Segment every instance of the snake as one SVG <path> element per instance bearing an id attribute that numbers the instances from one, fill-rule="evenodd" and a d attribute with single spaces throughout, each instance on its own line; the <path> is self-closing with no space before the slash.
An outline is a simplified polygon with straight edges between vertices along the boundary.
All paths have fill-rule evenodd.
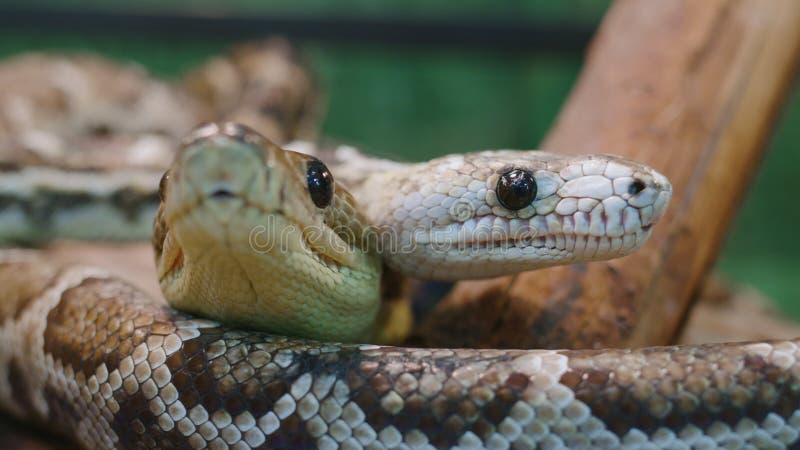
<path id="1" fill-rule="evenodd" d="M 505 150 L 453 155 L 418 164 L 403 164 L 358 157 L 349 147 L 339 148 L 332 157 L 285 150 L 244 126 L 220 122 L 191 131 L 160 184 L 153 238 L 159 281 L 170 306 L 100 268 L 56 265 L 34 251 L 6 250 L 0 253 L 0 406 L 7 413 L 70 437 L 84 448 L 785 448 L 798 442 L 798 340 L 628 349 L 574 350 L 427 349 L 381 345 L 375 329 L 393 320 L 381 312 L 386 272 L 443 280 L 485 277 L 562 264 L 623 256 L 641 246 L 668 205 L 671 189 L 666 178 L 644 165 L 607 155 L 576 156 Z"/>

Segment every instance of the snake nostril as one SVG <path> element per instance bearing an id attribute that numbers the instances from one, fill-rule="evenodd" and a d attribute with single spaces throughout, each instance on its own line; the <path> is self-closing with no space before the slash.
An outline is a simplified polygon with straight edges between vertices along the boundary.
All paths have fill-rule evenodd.
<path id="1" fill-rule="evenodd" d="M 628 193 L 631 195 L 635 195 L 641 192 L 646 188 L 645 183 L 641 180 L 637 178 L 632 182 L 628 188 Z"/>
<path id="2" fill-rule="evenodd" d="M 210 194 L 210 198 L 219 199 L 230 199 L 235 197 L 235 195 L 230 191 L 226 189 L 217 189 Z"/>

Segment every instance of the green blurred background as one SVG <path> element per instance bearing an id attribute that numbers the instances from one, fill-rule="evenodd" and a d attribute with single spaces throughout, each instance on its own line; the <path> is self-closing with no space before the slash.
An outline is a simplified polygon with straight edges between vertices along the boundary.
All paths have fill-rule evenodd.
<path id="1" fill-rule="evenodd" d="M 416 161 L 447 153 L 492 148 L 535 148 L 548 130 L 579 71 L 583 55 L 580 48 L 568 49 L 546 42 L 531 42 L 531 51 L 451 46 L 411 45 L 344 41 L 333 39 L 303 39 L 299 42 L 328 96 L 328 113 L 323 127 L 324 134 L 357 144 L 379 154 Z M 796 319 L 800 315 L 800 243 L 795 234 L 800 226 L 800 176 L 800 160 L 795 149 L 800 138 L 800 98 L 795 94 L 790 99 L 770 144 L 769 153 L 746 200 L 718 265 L 735 282 L 755 286 Z M 376 0 L 285 0 L 273 1 L 239 0 L 224 2 L 176 0 L 144 0 L 139 2 L 70 0 L 34 1 L 34 8 L 43 11 L 77 11 L 96 10 L 153 14 L 193 13 L 248 16 L 286 15 L 296 18 L 357 18 L 386 20 L 512 22 L 554 28 L 574 26 L 591 31 L 599 22 L 609 2 L 594 0 L 551 1 L 523 0 L 502 2 L 502 6 L 488 0 L 436 1 Z M 233 44 L 233 39 L 211 35 L 171 36 L 167 38 L 145 33 L 90 32 L 80 27 L 42 27 L 23 25 L 0 28 L 0 57 L 28 50 L 94 50 L 115 58 L 138 61 L 158 75 L 173 77 Z"/>

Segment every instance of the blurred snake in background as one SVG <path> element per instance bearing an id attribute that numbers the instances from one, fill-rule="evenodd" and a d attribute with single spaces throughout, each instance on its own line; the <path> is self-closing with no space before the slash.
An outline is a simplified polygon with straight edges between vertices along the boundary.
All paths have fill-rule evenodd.
<path id="1" fill-rule="evenodd" d="M 787 448 L 797 443 L 800 426 L 796 341 L 647 348 L 635 350 L 500 350 L 412 348 L 376 345 L 403 341 L 409 326 L 402 278 L 406 276 L 439 280 L 489 277 L 554 265 L 620 257 L 640 247 L 668 206 L 672 188 L 664 176 L 641 164 L 608 155 L 570 156 L 540 152 L 500 150 L 446 156 L 422 163 L 401 163 L 365 156 L 348 147 L 285 142 L 300 136 L 314 103 L 290 87 L 302 71 L 280 40 L 214 60 L 187 78 L 183 90 L 172 90 L 141 75 L 130 84 L 149 86 L 147 95 L 119 92 L 129 128 L 117 129 L 113 94 L 97 101 L 109 107 L 79 124 L 68 121 L 82 103 L 66 96 L 60 101 L 34 93 L 6 92 L 1 104 L 18 104 L 11 117 L 27 117 L 51 132 L 6 119 L 7 158 L 0 181 L 0 229 L 8 242 L 35 242 L 56 237 L 136 237 L 146 233 L 155 214 L 152 238 L 159 282 L 170 307 L 98 268 L 56 265 L 38 252 L 11 248 L 0 253 L 0 406 L 8 413 L 68 436 L 85 448 Z M 99 60 L 36 56 L 65 75 L 97 63 L 121 80 L 133 71 Z M 224 120 L 189 131 L 175 154 L 170 150 L 196 120 L 217 118 L 247 122 L 252 128 Z M 174 104 L 166 122 L 148 107 Z M 112 155 L 101 149 L 120 142 L 123 149 Z M 232 85 L 214 85 L 228 75 Z"/>

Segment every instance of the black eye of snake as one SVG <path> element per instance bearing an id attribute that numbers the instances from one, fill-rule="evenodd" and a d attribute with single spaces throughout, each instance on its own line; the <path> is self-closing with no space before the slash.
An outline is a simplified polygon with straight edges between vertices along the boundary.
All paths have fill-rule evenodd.
<path id="1" fill-rule="evenodd" d="M 325 165 L 320 160 L 313 160 L 308 163 L 306 176 L 309 193 L 314 204 L 320 208 L 325 208 L 330 204 L 333 197 L 334 183 L 333 176 Z"/>
<path id="2" fill-rule="evenodd" d="M 496 187 L 496 192 L 499 202 L 505 207 L 512 210 L 520 210 L 530 205 L 536 196 L 537 192 L 537 187 L 536 182 L 532 174 L 528 171 L 521 169 L 513 169 L 501 175 Z"/>

